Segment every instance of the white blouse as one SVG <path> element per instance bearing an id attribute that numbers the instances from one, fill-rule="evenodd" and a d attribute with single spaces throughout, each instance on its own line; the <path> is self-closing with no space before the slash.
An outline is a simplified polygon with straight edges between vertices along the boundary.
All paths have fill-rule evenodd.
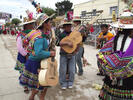
<path id="1" fill-rule="evenodd" d="M 122 41 L 124 37 L 124 35 L 120 35 L 118 39 L 117 44 L 116 50 L 119 51 L 120 51 L 120 49 L 122 45 Z M 128 48 L 130 45 L 132 39 L 128 36 L 125 42 L 124 49 L 123 47 L 123 52 L 125 52 Z"/>

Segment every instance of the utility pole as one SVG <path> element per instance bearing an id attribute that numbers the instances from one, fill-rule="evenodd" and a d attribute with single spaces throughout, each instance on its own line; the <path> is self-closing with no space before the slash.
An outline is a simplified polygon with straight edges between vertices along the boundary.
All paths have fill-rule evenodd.
<path id="1" fill-rule="evenodd" d="M 118 0 L 118 7 L 117 14 L 117 18 L 119 18 L 119 8 L 120 0 Z"/>

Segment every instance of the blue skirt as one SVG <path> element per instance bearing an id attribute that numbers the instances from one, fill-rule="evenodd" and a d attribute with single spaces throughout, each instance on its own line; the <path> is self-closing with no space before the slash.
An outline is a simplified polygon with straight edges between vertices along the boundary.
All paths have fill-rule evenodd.
<path id="1" fill-rule="evenodd" d="M 36 61 L 31 61 L 33 60 L 28 59 L 25 65 L 25 69 L 21 75 L 19 79 L 20 80 L 20 84 L 25 87 L 28 87 L 30 89 L 42 90 L 45 88 L 43 86 L 39 86 L 38 75 L 38 70 L 40 67 L 40 62 Z"/>
<path id="2" fill-rule="evenodd" d="M 16 65 L 14 69 L 19 71 L 21 74 L 23 72 L 24 66 L 26 62 L 26 57 L 21 55 L 22 54 L 18 53 L 17 58 L 17 60 Z"/>

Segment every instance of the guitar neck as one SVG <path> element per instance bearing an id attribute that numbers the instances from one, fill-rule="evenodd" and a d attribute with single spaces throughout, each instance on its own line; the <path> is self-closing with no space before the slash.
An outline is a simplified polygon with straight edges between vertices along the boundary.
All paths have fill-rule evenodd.
<path id="1" fill-rule="evenodd" d="M 86 34 L 86 27 L 84 25 L 80 25 L 76 27 L 73 29 L 79 32 L 83 35 L 84 34 Z"/>
<path id="2" fill-rule="evenodd" d="M 55 61 L 55 57 L 52 57 L 51 60 L 53 63 Z"/>
<path id="3" fill-rule="evenodd" d="M 50 45 L 50 50 L 55 51 L 55 41 L 56 40 L 52 39 L 51 46 Z M 55 61 L 55 57 L 52 57 L 51 60 L 53 63 Z"/>

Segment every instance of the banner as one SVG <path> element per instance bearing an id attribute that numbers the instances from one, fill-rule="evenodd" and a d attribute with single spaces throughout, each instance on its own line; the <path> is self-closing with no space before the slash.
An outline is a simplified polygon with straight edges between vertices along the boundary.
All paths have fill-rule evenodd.
<path id="1" fill-rule="evenodd" d="M 112 22 L 116 22 L 117 21 L 116 17 L 116 13 L 114 9 L 112 12 Z"/>

